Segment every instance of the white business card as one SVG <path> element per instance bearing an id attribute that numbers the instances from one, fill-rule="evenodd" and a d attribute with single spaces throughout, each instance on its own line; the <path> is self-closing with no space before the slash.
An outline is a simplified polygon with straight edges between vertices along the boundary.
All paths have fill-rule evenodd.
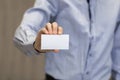
<path id="1" fill-rule="evenodd" d="M 53 49 L 51 50 L 56 49 L 69 49 L 69 35 L 66 34 L 62 35 L 47 35 L 43 34 L 42 36 L 41 34 L 41 50 L 49 49 L 49 50 Z"/>

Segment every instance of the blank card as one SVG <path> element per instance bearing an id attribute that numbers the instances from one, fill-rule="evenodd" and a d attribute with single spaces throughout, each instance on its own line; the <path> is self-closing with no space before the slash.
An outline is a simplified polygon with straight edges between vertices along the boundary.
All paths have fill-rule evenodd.
<path id="1" fill-rule="evenodd" d="M 56 49 L 69 49 L 69 35 L 66 34 L 62 35 L 47 35 L 43 34 L 42 36 L 41 34 L 41 50 L 49 49 L 53 49 L 51 50 Z"/>

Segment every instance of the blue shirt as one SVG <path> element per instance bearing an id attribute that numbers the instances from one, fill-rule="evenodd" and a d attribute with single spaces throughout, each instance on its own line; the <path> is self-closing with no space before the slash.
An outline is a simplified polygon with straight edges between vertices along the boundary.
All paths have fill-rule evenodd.
<path id="1" fill-rule="evenodd" d="M 44 27 L 47 22 L 52 22 L 56 21 L 63 28 L 64 32 L 64 34 L 69 34 L 70 36 L 70 49 L 68 50 L 62 50 L 57 54 L 51 53 L 53 52 L 47 53 L 45 54 L 46 58 L 46 65 L 45 69 L 46 73 L 52 76 L 57 79 L 64 80 L 109 80 L 109 79 L 111 75 L 112 64 L 111 53 L 113 45 L 114 35 L 114 33 L 116 29 L 116 24 L 118 19 L 120 2 L 119 0 L 90 0 L 90 3 L 88 4 L 87 0 L 36 0 L 34 7 L 31 8 L 26 11 L 24 15 L 23 19 L 15 34 L 14 41 L 18 48 L 28 55 L 30 55 L 39 54 L 34 50 L 33 45 L 33 43 L 39 30 L 43 27 Z M 114 70 L 116 69 L 116 71 L 117 71 L 116 67 Z M 116 80 L 120 80 L 120 77 L 119 79 Z"/>

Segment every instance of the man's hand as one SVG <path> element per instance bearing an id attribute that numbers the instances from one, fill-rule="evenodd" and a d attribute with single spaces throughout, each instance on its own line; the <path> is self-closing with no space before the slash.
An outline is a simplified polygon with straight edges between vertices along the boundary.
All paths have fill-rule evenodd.
<path id="1" fill-rule="evenodd" d="M 52 35 L 50 34 L 54 35 L 53 34 L 61 35 L 63 32 L 63 30 L 61 26 L 59 26 L 55 21 L 54 23 L 50 24 L 52 23 L 47 23 L 46 26 L 39 31 L 34 44 L 34 47 L 37 51 L 45 53 L 43 52 L 47 52 L 52 51 L 57 53 L 58 52 L 60 51 L 58 50 L 41 50 L 41 34 L 47 34 Z"/>

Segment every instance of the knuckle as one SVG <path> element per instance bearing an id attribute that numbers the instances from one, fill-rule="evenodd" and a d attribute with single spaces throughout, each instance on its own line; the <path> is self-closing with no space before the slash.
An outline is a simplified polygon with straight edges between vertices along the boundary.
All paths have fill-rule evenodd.
<path id="1" fill-rule="evenodd" d="M 57 28 L 58 24 L 55 22 L 52 23 L 53 28 Z"/>
<path id="2" fill-rule="evenodd" d="M 58 29 L 62 31 L 63 30 L 62 27 L 58 27 L 60 28 Z"/>
<path id="3" fill-rule="evenodd" d="M 52 24 L 50 23 L 45 24 L 48 26 L 49 26 Z"/>
<path id="4" fill-rule="evenodd" d="M 51 28 L 51 24 L 49 23 L 47 23 L 46 27 L 49 28 Z"/>
<path id="5" fill-rule="evenodd" d="M 58 25 L 57 22 L 53 22 L 53 25 Z"/>

